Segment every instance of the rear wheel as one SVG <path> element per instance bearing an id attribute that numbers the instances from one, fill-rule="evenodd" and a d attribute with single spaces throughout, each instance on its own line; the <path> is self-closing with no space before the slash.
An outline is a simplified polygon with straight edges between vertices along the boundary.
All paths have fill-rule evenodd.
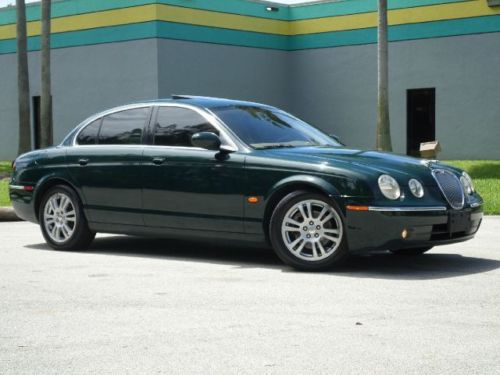
<path id="1" fill-rule="evenodd" d="M 90 231 L 82 209 L 80 201 L 77 195 L 72 189 L 65 185 L 58 185 L 49 189 L 42 198 L 39 214 L 39 221 L 43 235 L 48 245 L 57 250 L 75 250 L 87 248 L 95 237 L 95 233 Z"/>
<path id="2" fill-rule="evenodd" d="M 398 255 L 419 255 L 423 254 L 433 248 L 430 245 L 429 247 L 425 247 L 413 248 L 402 249 L 390 250 L 393 254 Z"/>
<path id="3" fill-rule="evenodd" d="M 300 270 L 309 271 L 326 270 L 339 263 L 347 256 L 348 249 L 345 237 L 344 222 L 341 212 L 335 203 L 320 194 L 303 191 L 297 191 L 286 196 L 277 206 L 273 213 L 270 223 L 270 238 L 273 248 L 278 256 L 286 263 Z"/>

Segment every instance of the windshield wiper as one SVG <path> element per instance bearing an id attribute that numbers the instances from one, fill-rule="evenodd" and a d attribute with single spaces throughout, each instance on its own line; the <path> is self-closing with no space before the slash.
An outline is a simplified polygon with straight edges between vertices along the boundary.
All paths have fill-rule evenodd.
<path id="1" fill-rule="evenodd" d="M 291 148 L 298 147 L 291 144 L 268 144 L 270 145 L 254 146 L 257 149 L 265 149 L 282 148 Z"/>

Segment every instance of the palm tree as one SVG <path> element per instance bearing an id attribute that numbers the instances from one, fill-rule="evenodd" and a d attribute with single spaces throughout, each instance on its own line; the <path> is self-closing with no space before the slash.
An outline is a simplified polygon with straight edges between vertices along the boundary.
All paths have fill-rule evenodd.
<path id="1" fill-rule="evenodd" d="M 30 101 L 29 78 L 28 64 L 27 45 L 27 32 L 26 17 L 25 0 L 16 0 L 17 34 L 17 56 L 18 100 L 19 122 L 19 133 L 18 154 L 21 154 L 31 150 L 31 137 L 30 114 Z"/>
<path id="2" fill-rule="evenodd" d="M 377 137 L 376 146 L 378 150 L 388 151 L 392 151 L 390 131 L 389 105 L 388 100 L 388 43 L 387 0 L 379 0 L 378 5 L 378 88 L 377 119 Z"/>
<path id="3" fill-rule="evenodd" d="M 41 96 L 40 100 L 41 124 L 41 131 L 40 144 L 42 148 L 45 147 L 51 146 L 53 142 L 52 127 L 52 108 L 51 85 L 50 39 L 51 29 L 51 0 L 42 0 L 41 5 Z"/>

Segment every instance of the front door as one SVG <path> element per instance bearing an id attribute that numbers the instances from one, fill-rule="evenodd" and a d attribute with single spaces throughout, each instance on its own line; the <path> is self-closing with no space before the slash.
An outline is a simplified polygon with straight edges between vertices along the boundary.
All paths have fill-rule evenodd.
<path id="1" fill-rule="evenodd" d="M 235 152 L 223 158 L 216 157 L 216 152 L 193 147 L 191 140 L 192 134 L 202 131 L 219 132 L 205 117 L 192 109 L 172 106 L 160 106 L 153 122 L 151 146 L 146 146 L 144 154 L 145 159 L 143 196 L 144 220 L 147 226 L 175 228 L 179 230 L 207 230 L 227 232 L 243 232 L 243 215 L 244 155 Z"/>
<path id="2" fill-rule="evenodd" d="M 144 146 L 142 142 L 145 126 L 149 119 L 151 109 L 147 107 L 141 107 L 113 113 L 96 120 L 84 128 L 77 137 L 77 145 L 68 149 L 67 157 L 69 169 L 82 194 L 85 212 L 90 222 L 114 224 L 143 225 L 141 192 L 142 186 L 141 175 L 144 162 Z"/>

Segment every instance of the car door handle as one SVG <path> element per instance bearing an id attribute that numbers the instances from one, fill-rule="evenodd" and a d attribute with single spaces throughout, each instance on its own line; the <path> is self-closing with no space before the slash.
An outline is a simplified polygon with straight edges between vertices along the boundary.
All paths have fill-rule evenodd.
<path id="1" fill-rule="evenodd" d="M 165 162 L 166 158 L 164 157 L 155 157 L 152 159 L 154 164 L 159 165 L 163 164 Z"/>
<path id="2" fill-rule="evenodd" d="M 79 160 L 78 158 L 78 163 L 82 166 L 84 166 L 88 164 L 89 160 L 90 159 L 84 158 L 80 158 Z"/>

